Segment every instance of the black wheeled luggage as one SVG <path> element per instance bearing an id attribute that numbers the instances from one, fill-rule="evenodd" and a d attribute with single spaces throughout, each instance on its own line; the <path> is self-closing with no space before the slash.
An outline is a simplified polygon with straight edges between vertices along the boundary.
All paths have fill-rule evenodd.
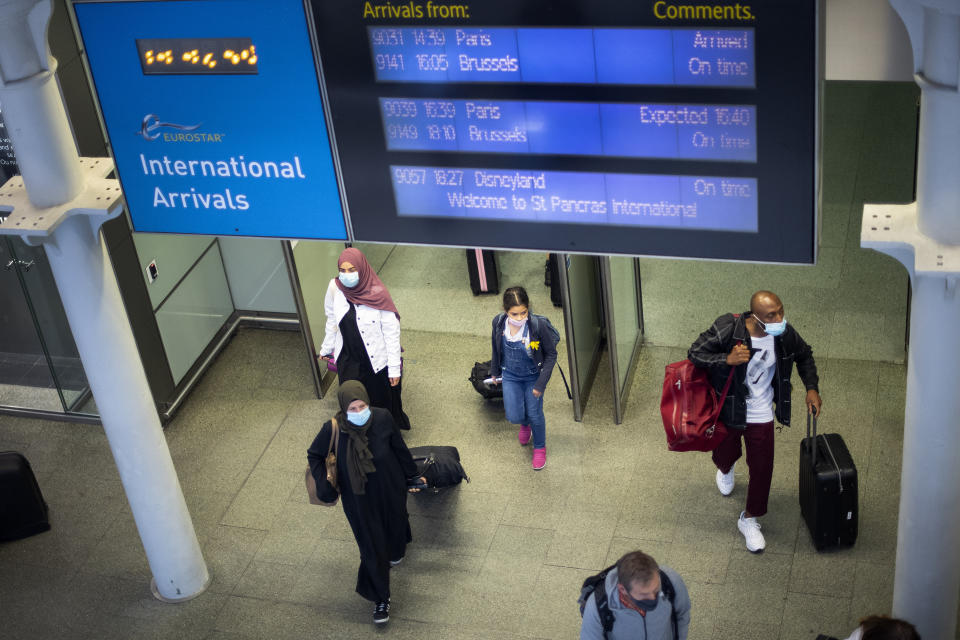
<path id="1" fill-rule="evenodd" d="M 858 532 L 858 487 L 857 470 L 847 447 L 840 434 L 816 434 L 816 418 L 812 419 L 813 430 L 811 435 L 811 418 L 808 412 L 807 435 L 801 442 L 799 470 L 799 500 L 802 516 L 811 534 L 814 545 L 818 551 L 854 545 Z"/>
<path id="2" fill-rule="evenodd" d="M 438 489 L 460 484 L 462 480 L 470 481 L 461 464 L 459 453 L 456 447 L 450 446 L 422 446 L 410 448 L 410 452 L 417 466 L 419 475 L 426 478 L 428 486 L 433 489 Z"/>
<path id="3" fill-rule="evenodd" d="M 467 249 L 466 253 L 469 275 L 470 285 L 473 295 L 498 294 L 500 289 L 499 285 L 500 277 L 498 264 L 495 252 L 491 250 Z"/>
<path id="4" fill-rule="evenodd" d="M 548 270 L 550 274 L 550 299 L 554 307 L 561 308 L 563 304 L 561 281 L 559 275 L 560 267 L 559 256 L 555 253 L 550 253 L 548 259 Z"/>
<path id="5" fill-rule="evenodd" d="M 494 399 L 503 397 L 502 385 L 498 384 L 488 384 L 483 382 L 489 378 L 489 370 L 491 361 L 483 362 L 475 362 L 469 378 L 468 379 L 471 383 L 476 391 L 485 399 Z"/>
<path id="6" fill-rule="evenodd" d="M 43 498 L 29 463 L 22 454 L 12 451 L 0 452 L 0 541 L 9 541 L 27 537 L 50 529 L 47 505 Z"/>

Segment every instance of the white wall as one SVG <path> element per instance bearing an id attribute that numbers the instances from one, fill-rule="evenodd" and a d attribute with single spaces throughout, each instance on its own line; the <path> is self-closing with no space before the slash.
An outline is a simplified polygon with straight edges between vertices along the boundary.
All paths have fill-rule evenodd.
<path id="1" fill-rule="evenodd" d="M 912 52 L 906 30 L 898 15 L 886 0 L 826 0 L 825 42 L 826 50 L 826 80 L 913 81 L 913 65 Z"/>

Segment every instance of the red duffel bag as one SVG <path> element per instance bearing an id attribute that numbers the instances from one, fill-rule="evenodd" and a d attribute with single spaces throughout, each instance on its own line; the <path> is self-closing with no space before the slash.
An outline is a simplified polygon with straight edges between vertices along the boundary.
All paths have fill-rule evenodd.
<path id="1" fill-rule="evenodd" d="M 727 428 L 718 418 L 736 369 L 732 368 L 719 402 L 706 370 L 696 366 L 688 359 L 666 365 L 661 404 L 661 412 L 669 451 L 713 451 L 727 436 Z"/>

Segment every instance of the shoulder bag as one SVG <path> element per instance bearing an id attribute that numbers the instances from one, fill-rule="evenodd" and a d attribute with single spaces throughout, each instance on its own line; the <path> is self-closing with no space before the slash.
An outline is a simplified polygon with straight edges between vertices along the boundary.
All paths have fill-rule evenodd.
<path id="1" fill-rule="evenodd" d="M 326 477 L 327 481 L 334 489 L 339 491 L 337 483 L 337 458 L 336 453 L 339 441 L 339 430 L 336 418 L 331 419 L 332 430 L 330 443 L 325 461 Z M 331 502 L 325 502 L 319 499 L 317 492 L 316 482 L 308 465 L 305 472 L 305 482 L 310 504 L 325 506 L 336 506 L 338 499 Z"/>

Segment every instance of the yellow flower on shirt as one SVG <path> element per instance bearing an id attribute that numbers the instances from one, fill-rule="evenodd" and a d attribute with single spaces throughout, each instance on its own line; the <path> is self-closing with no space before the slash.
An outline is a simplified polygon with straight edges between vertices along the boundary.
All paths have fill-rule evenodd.
<path id="1" fill-rule="evenodd" d="M 529 343 L 529 347 L 533 350 L 537 350 L 540 346 L 540 342 L 538 341 L 532 341 Z"/>

